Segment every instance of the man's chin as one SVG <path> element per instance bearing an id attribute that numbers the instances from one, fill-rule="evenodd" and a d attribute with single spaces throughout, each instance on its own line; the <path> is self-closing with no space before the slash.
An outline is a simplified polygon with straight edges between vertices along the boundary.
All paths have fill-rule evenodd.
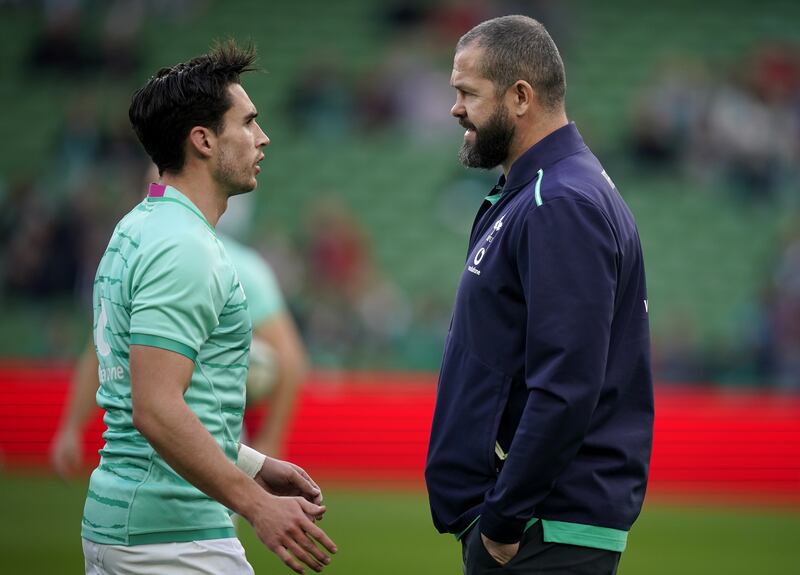
<path id="1" fill-rule="evenodd" d="M 232 189 L 230 194 L 229 192 L 229 197 L 231 197 L 244 194 L 249 193 L 255 190 L 257 186 L 257 180 L 253 179 L 254 180 L 246 185 L 239 186 Z"/>
<path id="2" fill-rule="evenodd" d="M 485 159 L 476 154 L 473 146 L 468 144 L 465 142 L 459 151 L 458 156 L 460 163 L 466 167 L 470 168 L 487 169 L 491 169 L 500 164 L 488 165 Z"/>
<path id="3" fill-rule="evenodd" d="M 464 141 L 458 153 L 458 158 L 460 163 L 466 167 L 476 167 L 472 165 L 474 161 L 473 146 L 465 141 Z"/>

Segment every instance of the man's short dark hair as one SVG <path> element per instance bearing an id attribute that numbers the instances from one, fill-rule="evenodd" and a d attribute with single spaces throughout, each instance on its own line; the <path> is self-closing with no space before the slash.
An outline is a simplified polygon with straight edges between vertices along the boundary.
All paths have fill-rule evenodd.
<path id="1" fill-rule="evenodd" d="M 208 53 L 183 63 L 161 69 L 141 88 L 134 93 L 129 110 L 129 118 L 138 138 L 162 175 L 166 171 L 177 173 L 181 171 L 185 162 L 185 140 L 194 126 L 204 126 L 219 134 L 223 128 L 223 116 L 231 105 L 227 87 L 238 83 L 241 74 L 255 69 L 253 65 L 256 55 L 252 45 L 241 48 L 230 40 L 215 45 Z"/>
<path id="2" fill-rule="evenodd" d="M 481 23 L 461 37 L 457 45 L 456 52 L 468 47 L 479 47 L 483 49 L 483 56 L 480 65 L 481 75 L 495 83 L 498 93 L 502 93 L 519 80 L 524 80 L 533 87 L 542 106 L 549 110 L 554 110 L 563 106 L 566 88 L 565 72 L 563 62 L 555 44 L 547 31 L 541 23 L 527 16 L 513 15 L 495 18 Z"/>

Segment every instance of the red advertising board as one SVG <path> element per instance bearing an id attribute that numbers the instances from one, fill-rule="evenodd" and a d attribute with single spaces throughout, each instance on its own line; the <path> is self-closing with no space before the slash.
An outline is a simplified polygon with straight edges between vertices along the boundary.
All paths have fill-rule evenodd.
<path id="1" fill-rule="evenodd" d="M 655 437 L 649 494 L 700 497 L 704 500 L 739 501 L 800 505 L 800 396 L 759 391 L 731 390 L 699 386 L 657 387 Z M 435 396 L 435 375 L 427 373 L 341 373 L 319 372 L 303 387 L 287 437 L 285 455 L 321 479 L 367 487 L 422 486 L 424 461 Z M 48 449 L 59 420 L 71 372 L 70 366 L 14 364 L 6 363 L 0 366 L 0 455 L 5 470 L 36 468 L 46 470 Z M 100 411 L 85 432 L 85 450 L 88 463 L 93 465 L 102 444 Z M 253 429 L 264 415 L 264 409 L 254 409 L 247 415 L 247 426 Z"/>

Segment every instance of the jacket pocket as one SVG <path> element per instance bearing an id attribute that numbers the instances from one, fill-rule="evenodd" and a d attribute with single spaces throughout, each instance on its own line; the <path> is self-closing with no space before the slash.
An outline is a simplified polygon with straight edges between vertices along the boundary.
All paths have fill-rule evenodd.
<path id="1" fill-rule="evenodd" d="M 475 477 L 493 478 L 496 474 L 495 449 L 498 428 L 509 390 L 511 379 L 499 371 L 487 365 L 460 345 L 450 342 L 448 346 L 440 375 L 431 439 L 429 463 L 469 483 L 473 483 Z"/>

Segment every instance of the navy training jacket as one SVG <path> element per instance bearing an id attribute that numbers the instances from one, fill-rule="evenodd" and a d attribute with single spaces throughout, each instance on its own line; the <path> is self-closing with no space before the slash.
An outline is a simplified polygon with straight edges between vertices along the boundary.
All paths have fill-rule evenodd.
<path id="1" fill-rule="evenodd" d="M 640 241 L 634 218 L 606 172 L 584 142 L 572 122 L 547 136 L 515 161 L 507 177 L 483 203 L 473 225 L 466 264 L 459 285 L 441 368 L 425 473 L 434 525 L 440 532 L 461 533 L 480 515 L 480 531 L 497 542 L 518 542 L 529 518 L 537 518 L 629 530 L 641 510 L 648 476 L 654 414 L 645 274 Z"/>

